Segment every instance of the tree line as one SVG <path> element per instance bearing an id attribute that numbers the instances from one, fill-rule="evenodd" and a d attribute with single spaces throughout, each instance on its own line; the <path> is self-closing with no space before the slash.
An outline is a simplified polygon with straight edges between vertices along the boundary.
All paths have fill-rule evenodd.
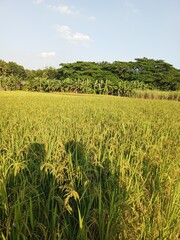
<path id="1" fill-rule="evenodd" d="M 104 62 L 86 62 L 80 61 L 73 63 L 60 63 L 59 68 L 47 67 L 43 69 L 34 70 L 24 69 L 24 67 L 14 62 L 6 62 L 0 59 L 0 89 L 7 90 L 27 90 L 31 91 L 58 92 L 67 92 L 90 93 L 115 95 L 130 96 L 134 89 L 146 90 L 147 89 L 156 89 L 164 91 L 171 91 L 180 90 L 180 69 L 177 69 L 170 64 L 162 60 L 157 60 L 145 58 L 137 58 L 135 61 L 129 62 L 116 61 L 112 63 Z"/>

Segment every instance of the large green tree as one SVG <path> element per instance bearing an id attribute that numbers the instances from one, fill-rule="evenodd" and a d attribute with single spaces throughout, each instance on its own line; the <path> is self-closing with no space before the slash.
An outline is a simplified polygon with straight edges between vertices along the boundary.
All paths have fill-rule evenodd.
<path id="1" fill-rule="evenodd" d="M 0 61 L 0 76 L 7 76 L 8 74 L 8 65 L 5 61 L 1 60 Z"/>
<path id="2" fill-rule="evenodd" d="M 18 63 L 13 62 L 9 62 L 8 64 L 8 68 L 7 72 L 8 70 L 8 75 L 20 77 L 18 78 L 26 78 L 26 72 L 23 66 L 16 64 Z"/>

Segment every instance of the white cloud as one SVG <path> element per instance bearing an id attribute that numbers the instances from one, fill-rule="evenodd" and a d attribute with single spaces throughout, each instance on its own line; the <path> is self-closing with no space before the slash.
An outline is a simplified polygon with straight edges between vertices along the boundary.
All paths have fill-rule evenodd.
<path id="1" fill-rule="evenodd" d="M 76 41 L 89 41 L 90 39 L 91 38 L 87 35 L 77 32 L 76 33 L 72 35 L 72 39 Z"/>
<path id="2" fill-rule="evenodd" d="M 40 55 L 40 57 L 44 58 L 55 57 L 56 55 L 57 54 L 53 51 L 49 52 L 42 52 Z"/>
<path id="3" fill-rule="evenodd" d="M 63 38 L 68 39 L 70 40 L 72 35 L 71 31 L 69 27 L 70 26 L 57 26 L 56 31 L 60 33 Z"/>
<path id="4" fill-rule="evenodd" d="M 77 14 L 77 12 L 73 10 L 73 8 L 67 5 L 56 5 L 58 6 L 52 5 L 48 5 L 47 7 L 54 10 L 55 11 L 60 13 L 69 15 L 76 14 Z"/>
<path id="5" fill-rule="evenodd" d="M 88 35 L 78 32 L 73 33 L 70 28 L 69 26 L 57 26 L 57 29 L 56 27 L 57 32 L 59 32 L 64 39 L 69 40 L 75 42 L 86 42 L 91 40 L 91 39 Z"/>
<path id="6" fill-rule="evenodd" d="M 38 4 L 42 3 L 44 1 L 42 0 L 33 0 L 33 3 Z"/>

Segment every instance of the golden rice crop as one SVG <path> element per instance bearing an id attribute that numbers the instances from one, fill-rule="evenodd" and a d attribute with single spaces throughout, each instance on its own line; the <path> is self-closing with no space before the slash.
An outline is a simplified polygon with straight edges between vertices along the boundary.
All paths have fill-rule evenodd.
<path id="1" fill-rule="evenodd" d="M 0 238 L 14 240 L 30 239 L 87 240 L 129 240 L 164 239 L 175 240 L 179 238 L 179 209 L 180 204 L 179 193 L 179 168 L 180 150 L 179 127 L 180 113 L 179 102 L 174 101 L 134 99 L 108 96 L 69 94 L 16 92 L 6 92 L 0 91 Z"/>

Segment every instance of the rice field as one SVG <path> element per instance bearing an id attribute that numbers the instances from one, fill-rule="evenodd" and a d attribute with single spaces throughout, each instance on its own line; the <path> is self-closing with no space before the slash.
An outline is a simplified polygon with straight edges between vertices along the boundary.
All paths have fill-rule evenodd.
<path id="1" fill-rule="evenodd" d="M 180 103 L 175 101 L 124 98 L 108 96 L 73 94 L 14 92 L 0 91 L 0 240 L 23 240 L 27 239 L 60 240 L 178 240 L 180 236 L 180 180 L 180 170 L 179 166 L 180 154 Z"/>

